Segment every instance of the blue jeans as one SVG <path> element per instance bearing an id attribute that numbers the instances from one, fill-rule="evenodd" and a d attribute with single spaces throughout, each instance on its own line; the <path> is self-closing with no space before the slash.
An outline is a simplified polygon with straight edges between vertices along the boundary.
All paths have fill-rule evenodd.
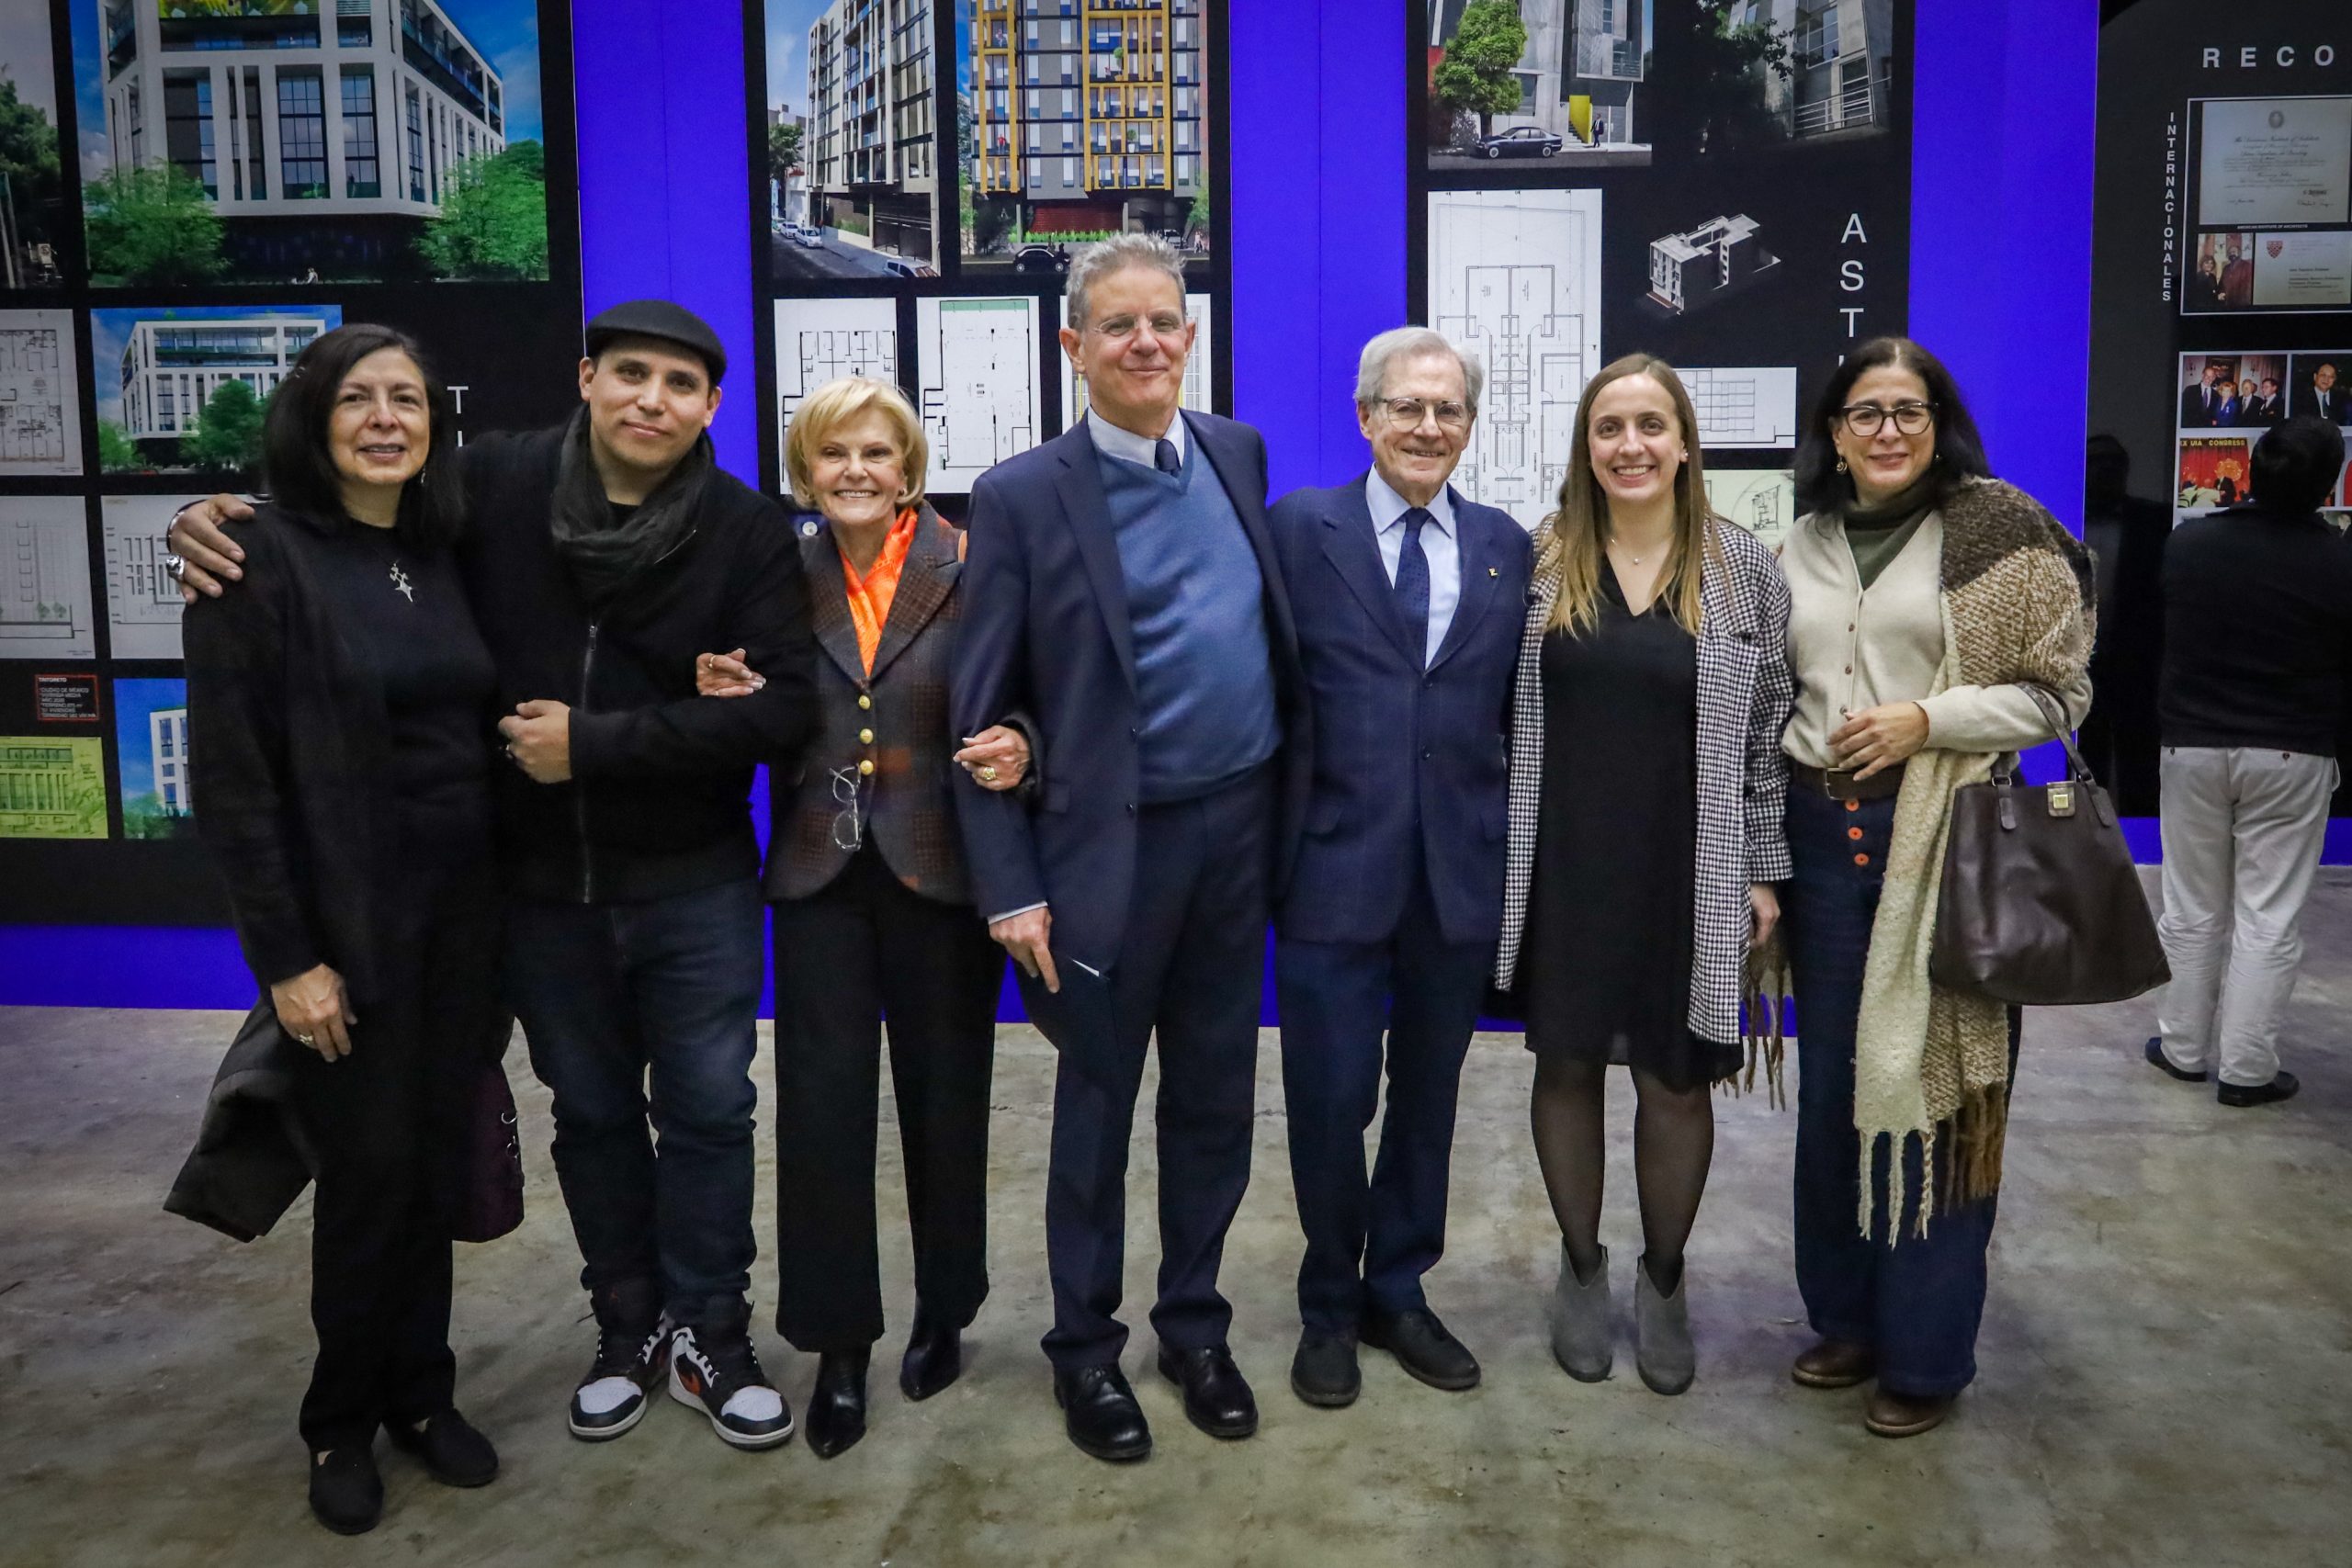
<path id="1" fill-rule="evenodd" d="M 1902 1150 L 1910 1201 L 1891 1247 L 1882 1202 L 1870 1235 L 1860 1228 L 1860 1152 L 1854 1114 L 1857 1024 L 1865 964 L 1894 813 L 1894 797 L 1849 804 L 1791 786 L 1786 827 L 1795 870 L 1783 899 L 1784 930 L 1793 973 L 1799 1077 L 1794 1208 L 1795 1267 L 1811 1326 L 1823 1337 L 1873 1347 L 1882 1388 L 1912 1398 L 1938 1398 L 1960 1393 L 1976 1375 L 1973 1349 L 1986 1293 L 1986 1254 L 1996 1217 L 1995 1199 L 1936 1210 L 1924 1238 L 1912 1230 L 1917 1195 L 1924 1190 L 1919 1143 L 1909 1139 Z M 1891 1154 L 1883 1142 L 1874 1151 L 1871 1179 L 1883 1195 Z M 2010 1014 L 2011 1071 L 2014 1076 L 2018 1015 Z"/>
<path id="2" fill-rule="evenodd" d="M 750 1075 L 765 960 L 764 903 L 756 882 L 748 876 L 709 888 L 636 904 L 565 904 L 517 901 L 510 911 L 506 952 L 509 995 L 526 1033 L 534 1069 L 553 1092 L 554 1162 L 584 1262 L 582 1283 L 592 1291 L 633 1280 L 658 1280 L 672 1316 L 694 1324 L 741 1306 L 755 1253 L 752 1230 L 754 1089 Z"/>

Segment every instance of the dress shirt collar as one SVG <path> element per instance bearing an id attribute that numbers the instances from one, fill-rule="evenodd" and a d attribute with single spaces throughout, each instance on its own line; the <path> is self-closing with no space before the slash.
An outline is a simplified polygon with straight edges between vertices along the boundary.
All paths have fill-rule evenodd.
<path id="1" fill-rule="evenodd" d="M 1376 534 L 1385 534 L 1393 528 L 1401 526 L 1401 519 L 1411 504 L 1395 491 L 1375 468 L 1366 480 L 1366 502 Z M 1454 535 L 1454 518 L 1448 487 L 1442 487 L 1425 509 L 1440 530 L 1451 539 Z"/>
<path id="2" fill-rule="evenodd" d="M 1098 450 L 1106 456 L 1156 469 L 1156 439 L 1144 436 L 1113 424 L 1090 405 L 1086 417 L 1089 430 Z M 1181 408 L 1176 413 L 1164 438 L 1174 446 L 1180 464 L 1185 457 L 1188 435 Z"/>

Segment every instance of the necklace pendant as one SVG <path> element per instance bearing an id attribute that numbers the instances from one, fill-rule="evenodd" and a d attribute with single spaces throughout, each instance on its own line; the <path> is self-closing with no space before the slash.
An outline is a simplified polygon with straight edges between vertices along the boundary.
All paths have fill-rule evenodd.
<path id="1" fill-rule="evenodd" d="M 394 591 L 402 595 L 404 599 L 413 604 L 414 597 L 411 581 L 396 559 L 390 568 L 389 577 Z"/>

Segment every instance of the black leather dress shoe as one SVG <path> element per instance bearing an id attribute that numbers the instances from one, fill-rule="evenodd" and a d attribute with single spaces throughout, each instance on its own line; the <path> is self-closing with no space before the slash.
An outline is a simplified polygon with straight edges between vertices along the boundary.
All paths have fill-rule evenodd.
<path id="1" fill-rule="evenodd" d="M 1480 1380 L 1480 1367 L 1472 1353 L 1445 1328 L 1435 1314 L 1423 1307 L 1391 1315 L 1367 1312 L 1363 1321 L 1361 1337 L 1363 1344 L 1390 1351 L 1411 1376 L 1433 1387 L 1448 1391 L 1463 1391 L 1475 1387 Z"/>
<path id="2" fill-rule="evenodd" d="M 396 1421 L 386 1423 L 387 1435 L 393 1445 L 419 1458 L 434 1479 L 451 1486 L 470 1488 L 487 1485 L 498 1473 L 499 1459 L 492 1444 L 453 1407 L 413 1427 Z"/>
<path id="3" fill-rule="evenodd" d="M 308 1483 L 309 1506 L 322 1525 L 337 1534 L 355 1535 L 371 1530 L 379 1520 L 383 1501 L 383 1487 L 368 1444 L 356 1444 L 311 1454 Z"/>
<path id="4" fill-rule="evenodd" d="M 1138 1461 L 1148 1456 L 1152 1444 L 1148 1425 L 1131 1388 L 1115 1363 L 1054 1372 L 1056 1402 L 1065 1410 L 1066 1430 L 1074 1445 L 1091 1457 L 1113 1461 Z"/>
<path id="5" fill-rule="evenodd" d="M 2162 1036 L 2148 1037 L 2144 1050 L 2145 1058 L 2149 1064 L 2177 1079 L 2188 1082 L 2201 1083 L 2207 1081 L 2209 1075 L 2204 1071 L 2188 1071 L 2174 1066 L 2162 1051 Z"/>
<path id="6" fill-rule="evenodd" d="M 2267 1085 L 2241 1086 L 2223 1082 L 2219 1085 L 2217 1094 L 2218 1102 L 2224 1106 L 2243 1108 L 2278 1102 L 2292 1098 L 2300 1089 L 2300 1081 L 2293 1073 L 2279 1070 Z"/>
<path id="7" fill-rule="evenodd" d="M 911 1401 L 921 1402 L 945 1389 L 958 1379 L 961 1370 L 960 1330 L 938 1322 L 919 1303 L 911 1333 L 901 1360 L 899 1382 L 903 1394 Z"/>
<path id="8" fill-rule="evenodd" d="M 855 1445 L 866 1432 L 866 1382 L 871 1349 L 862 1348 L 852 1351 L 821 1353 L 804 1419 L 808 1447 L 820 1458 L 831 1459 Z"/>
<path id="9" fill-rule="evenodd" d="M 1295 1393 L 1305 1404 L 1332 1409 L 1352 1404 L 1359 1394 L 1361 1382 L 1355 1335 L 1309 1328 L 1304 1330 L 1291 1368 L 1291 1383 Z"/>
<path id="10" fill-rule="evenodd" d="M 1178 1351 L 1164 1346 L 1159 1350 L 1158 1366 L 1162 1376 L 1182 1388 L 1184 1414 L 1193 1425 L 1213 1437 L 1226 1439 L 1247 1438 L 1257 1430 L 1258 1414 L 1252 1392 L 1224 1346 Z"/>

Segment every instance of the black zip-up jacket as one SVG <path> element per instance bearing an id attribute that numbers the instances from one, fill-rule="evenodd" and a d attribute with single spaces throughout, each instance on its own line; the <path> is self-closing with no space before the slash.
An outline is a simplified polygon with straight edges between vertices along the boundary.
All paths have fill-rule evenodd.
<path id="1" fill-rule="evenodd" d="M 749 800 L 756 764 L 791 765 L 815 729 L 814 649 L 808 596 L 797 540 L 780 506 L 721 470 L 711 472 L 686 541 L 628 581 L 594 619 L 553 543 L 550 516 L 566 427 L 516 435 L 492 434 L 469 443 L 459 453 L 471 521 L 458 557 L 481 631 L 497 664 L 502 711 L 535 698 L 569 704 L 571 781 L 546 786 L 503 768 L 496 794 L 499 850 L 512 889 L 527 898 L 577 902 L 639 902 L 700 889 L 759 871 Z M 722 701 L 696 697 L 695 656 L 740 649 L 766 682 L 757 694 Z"/>

